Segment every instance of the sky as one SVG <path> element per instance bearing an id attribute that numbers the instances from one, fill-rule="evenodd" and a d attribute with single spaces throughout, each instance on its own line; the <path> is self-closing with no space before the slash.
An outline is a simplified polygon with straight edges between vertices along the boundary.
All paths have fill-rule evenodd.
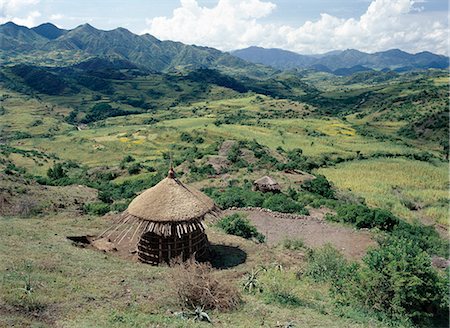
<path id="1" fill-rule="evenodd" d="M 62 0 L 0 0 L 0 24 L 9 21 L 30 27 L 46 22 L 51 22 L 62 28 L 71 29 L 81 24 L 88 23 L 99 29 L 109 30 L 119 27 L 124 27 L 137 34 L 149 33 L 162 40 L 172 40 L 186 43 L 212 47 L 225 51 L 244 48 L 250 46 L 259 46 L 267 48 L 280 48 L 304 54 L 322 53 L 334 50 L 355 49 L 368 52 L 373 52 L 396 48 L 413 53 L 428 51 L 449 55 L 449 23 L 448 0 L 248 0 Z"/>

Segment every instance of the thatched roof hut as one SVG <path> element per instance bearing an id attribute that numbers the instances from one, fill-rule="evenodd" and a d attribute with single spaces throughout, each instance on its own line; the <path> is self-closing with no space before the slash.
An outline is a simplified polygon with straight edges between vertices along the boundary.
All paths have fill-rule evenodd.
<path id="1" fill-rule="evenodd" d="M 140 261 L 155 265 L 164 262 L 168 262 L 172 259 L 181 256 L 184 260 L 194 255 L 199 256 L 203 255 L 207 250 L 208 242 L 202 221 L 207 214 L 215 215 L 219 210 L 210 198 L 196 189 L 186 186 L 176 178 L 172 168 L 168 176 L 153 187 L 145 191 L 133 200 L 115 225 L 104 232 L 100 237 L 107 238 L 119 248 L 127 247 L 132 251 L 136 250 Z"/>
<path id="2" fill-rule="evenodd" d="M 281 192 L 281 188 L 280 186 L 275 180 L 268 176 L 265 176 L 253 182 L 253 187 L 255 191 L 268 192 L 272 192 L 276 193 Z"/>

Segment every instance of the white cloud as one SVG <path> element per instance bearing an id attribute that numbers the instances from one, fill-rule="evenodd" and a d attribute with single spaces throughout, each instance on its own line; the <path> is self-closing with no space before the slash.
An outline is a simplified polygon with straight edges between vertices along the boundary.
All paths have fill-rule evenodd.
<path id="1" fill-rule="evenodd" d="M 31 27 L 36 25 L 36 19 L 41 16 L 40 12 L 35 10 L 29 10 L 30 6 L 33 6 L 38 4 L 40 0 L 0 0 L 0 23 L 4 23 L 12 20 L 15 24 Z"/>
<path id="2" fill-rule="evenodd" d="M 40 0 L 0 0 L 0 8 L 4 11 L 8 13 L 14 13 L 20 10 L 24 7 L 32 5 L 36 5 Z"/>
<path id="3" fill-rule="evenodd" d="M 52 14 L 50 17 L 51 20 L 60 20 L 64 18 L 65 18 L 65 16 L 61 14 Z"/>
<path id="4" fill-rule="evenodd" d="M 415 4 L 424 2 L 420 0 L 372 0 L 364 14 L 356 18 L 343 19 L 324 13 L 315 21 L 308 21 L 299 27 L 263 23 L 259 19 L 269 16 L 277 8 L 274 3 L 258 0 L 219 0 L 214 8 L 201 7 L 196 0 L 181 0 L 180 6 L 173 11 L 172 17 L 157 17 L 146 21 L 149 28 L 145 31 L 161 39 L 176 40 L 191 44 L 207 45 L 224 50 L 238 49 L 252 45 L 283 48 L 302 53 L 319 53 L 337 49 L 354 48 L 371 52 L 394 48 L 398 48 L 412 52 L 427 50 L 439 53 L 448 53 L 448 25 L 444 16 L 440 20 L 421 12 Z"/>

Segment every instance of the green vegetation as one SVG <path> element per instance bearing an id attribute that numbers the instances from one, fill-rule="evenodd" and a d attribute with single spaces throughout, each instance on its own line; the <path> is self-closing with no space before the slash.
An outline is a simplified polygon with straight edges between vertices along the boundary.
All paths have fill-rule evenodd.
<path id="1" fill-rule="evenodd" d="M 331 279 L 332 290 L 340 305 L 353 306 L 378 313 L 381 317 L 386 316 L 404 325 L 410 323 L 428 326 L 446 325 L 439 320 L 445 320 L 449 301 L 447 292 L 448 276 L 432 268 L 429 255 L 411 240 L 391 236 L 381 243 L 380 247 L 369 251 L 364 260 L 364 265 L 348 267 L 344 264 L 340 264 L 340 270 L 347 272 Z"/>
<path id="2" fill-rule="evenodd" d="M 264 193 L 251 190 L 248 185 L 241 187 L 237 186 L 233 186 L 220 190 L 216 188 L 208 188 L 204 189 L 204 192 L 211 196 L 220 207 L 224 209 L 232 207 L 236 207 L 240 208 L 245 207 L 261 207 L 280 212 L 289 213 L 293 213 L 307 215 L 308 212 L 301 203 L 298 202 L 287 195 L 282 193 Z"/>
<path id="3" fill-rule="evenodd" d="M 302 185 L 302 188 L 312 193 L 314 193 L 322 196 L 326 198 L 334 198 L 335 193 L 331 185 L 324 175 L 317 175 L 315 179 L 307 181 Z"/>
<path id="4" fill-rule="evenodd" d="M 229 234 L 234 235 L 248 239 L 254 239 L 260 243 L 263 243 L 265 240 L 265 236 L 259 232 L 257 230 L 247 219 L 238 214 L 231 214 L 233 215 L 223 217 L 217 222 L 217 226 L 225 232 Z"/>
<path id="5" fill-rule="evenodd" d="M 448 72 L 436 70 L 410 73 L 364 72 L 342 77 L 316 72 L 285 72 L 263 71 L 201 48 L 186 48 L 182 58 L 178 57 L 178 45 L 172 45 L 170 57 L 178 59 L 171 63 L 141 59 L 165 71 L 149 72 L 125 60 L 74 57 L 71 51 L 51 55 L 45 68 L 31 63 L 45 59 L 15 54 L 0 70 L 0 181 L 0 205 L 11 207 L 14 213 L 0 219 L 0 295 L 0 325 L 86 327 L 94 323 L 100 327 L 178 326 L 206 327 L 200 319 L 208 317 L 214 324 L 235 327 L 296 325 L 336 327 L 445 326 L 447 274 L 433 269 L 430 256 L 449 257 L 448 244 L 430 223 L 446 228 L 448 212 L 448 124 Z M 137 194 L 164 179 L 172 162 L 179 178 L 207 192 L 221 208 L 261 207 L 279 212 L 304 215 L 330 212 L 327 224 L 366 230 L 380 242 L 359 263 L 344 257 L 333 247 L 314 248 L 299 239 L 287 239 L 278 247 L 251 242 L 247 238 L 262 242 L 266 239 L 245 217 L 234 214 L 223 218 L 207 232 L 217 256 L 232 255 L 236 244 L 248 260 L 227 270 L 217 270 L 206 265 L 195 264 L 173 268 L 134 265 L 122 258 L 73 247 L 63 236 L 95 235 L 109 226 L 103 215 L 111 211 L 122 212 Z M 273 176 L 283 188 L 279 194 L 253 191 L 251 182 L 265 175 Z M 200 69 L 204 63 L 186 66 L 185 58 L 207 52 L 218 69 Z M 39 196 L 49 192 L 61 205 Z M 71 59 L 66 68 L 54 64 Z M 87 198 L 73 197 L 75 193 L 89 194 Z M 237 289 L 243 276 L 242 295 Z"/>
<path id="6" fill-rule="evenodd" d="M 390 212 L 379 208 L 371 209 L 364 205 L 342 205 L 337 208 L 337 214 L 334 216 L 329 214 L 328 218 L 333 221 L 349 223 L 354 224 L 358 228 L 378 228 L 385 231 L 392 231 L 397 224 L 399 223 L 399 219 Z"/>

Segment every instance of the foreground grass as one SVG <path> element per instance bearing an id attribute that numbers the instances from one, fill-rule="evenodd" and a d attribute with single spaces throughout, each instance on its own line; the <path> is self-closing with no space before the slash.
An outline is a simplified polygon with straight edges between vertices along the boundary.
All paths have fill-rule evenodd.
<path id="1" fill-rule="evenodd" d="M 180 318 L 172 313 L 181 310 L 170 279 L 170 267 L 154 267 L 129 261 L 89 249 L 76 248 L 66 239 L 67 235 L 95 234 L 107 225 L 106 219 L 74 216 L 67 214 L 57 216 L 25 219 L 21 218 L 0 218 L 0 326 L 25 326 L 46 327 L 50 326 L 77 327 L 205 327 L 210 325 Z M 336 315 L 325 286 L 314 285 L 310 282 L 296 280 L 293 274 L 285 273 L 286 285 L 300 302 L 288 307 L 266 295 L 244 295 L 244 303 L 239 309 L 229 313 L 210 312 L 215 325 L 221 327 L 273 327 L 279 323 L 295 322 L 298 326 L 319 327 L 382 327 L 380 323 L 364 317 L 343 318 Z M 211 230 L 207 233 L 213 241 L 237 245 L 246 251 L 248 257 L 245 263 L 227 270 L 218 270 L 213 274 L 239 285 L 242 275 L 256 265 L 284 260 L 286 266 L 297 265 L 290 259 L 284 258 L 280 251 L 232 237 Z M 29 296 L 24 290 L 28 277 L 33 290 Z M 264 279 L 276 282 L 281 276 L 267 275 Z"/>

